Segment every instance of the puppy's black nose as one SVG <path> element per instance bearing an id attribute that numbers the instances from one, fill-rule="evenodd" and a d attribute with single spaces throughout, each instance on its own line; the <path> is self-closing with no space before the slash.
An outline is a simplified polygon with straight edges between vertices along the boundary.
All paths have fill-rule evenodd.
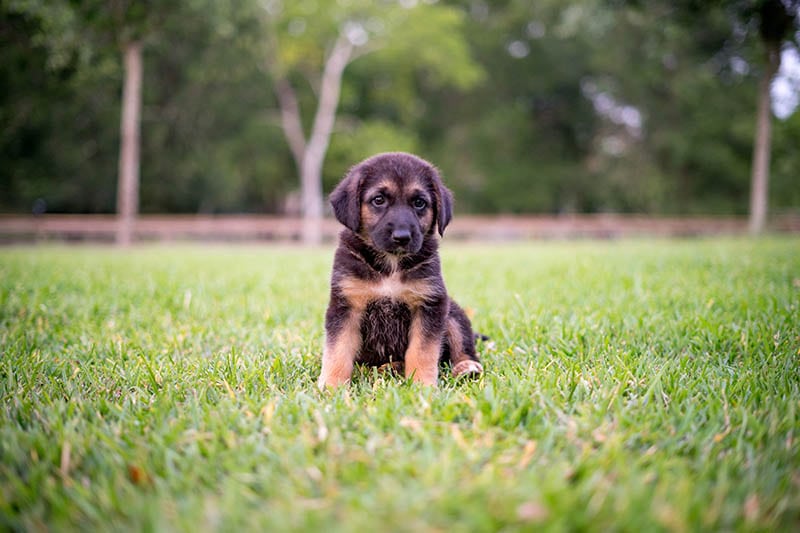
<path id="1" fill-rule="evenodd" d="M 395 229 L 392 233 L 392 239 L 395 244 L 401 245 L 405 245 L 409 243 L 411 239 L 411 232 L 407 229 Z"/>

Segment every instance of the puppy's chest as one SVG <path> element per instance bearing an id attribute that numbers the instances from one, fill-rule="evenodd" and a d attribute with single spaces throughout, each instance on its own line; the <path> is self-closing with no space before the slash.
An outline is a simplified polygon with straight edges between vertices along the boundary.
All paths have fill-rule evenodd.
<path id="1" fill-rule="evenodd" d="M 431 297 L 433 292 L 431 284 L 426 280 L 405 280 L 396 273 L 376 280 L 366 280 L 355 278 L 345 278 L 341 280 L 339 285 L 342 294 L 352 306 L 358 309 L 364 309 L 369 305 L 377 301 L 382 300 L 404 305 L 413 309 Z"/>
<path id="2" fill-rule="evenodd" d="M 406 280 L 396 273 L 378 279 L 366 280 L 353 277 L 342 278 L 339 285 L 342 294 L 352 307 L 360 311 L 360 331 L 362 343 L 358 361 L 363 364 L 379 366 L 394 361 L 403 361 L 409 341 L 409 335 L 412 318 L 415 309 L 431 295 L 430 285 L 427 280 Z"/>
<path id="3" fill-rule="evenodd" d="M 369 303 L 361 316 L 360 331 L 362 339 L 362 346 L 358 362 L 376 366 L 381 365 L 394 361 L 402 361 L 409 342 L 409 334 L 412 317 L 410 308 L 404 303 L 386 298 L 381 298 Z"/>

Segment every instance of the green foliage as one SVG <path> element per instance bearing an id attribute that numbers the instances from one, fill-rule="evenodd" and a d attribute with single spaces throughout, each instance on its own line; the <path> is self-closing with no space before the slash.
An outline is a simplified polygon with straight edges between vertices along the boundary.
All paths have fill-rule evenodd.
<path id="1" fill-rule="evenodd" d="M 764 68 L 765 49 L 758 30 L 761 7 L 773 1 L 693 2 L 664 2 L 654 0 L 626 3 L 637 7 L 623 10 L 611 35 L 631 37 L 638 44 L 626 51 L 622 48 L 604 60 L 603 67 L 612 72 L 620 93 L 645 112 L 646 133 L 644 148 L 653 164 L 664 173 L 660 180 L 669 181 L 672 175 L 671 198 L 683 211 L 713 213 L 745 213 L 748 207 L 750 168 L 755 130 L 756 82 Z M 773 163 L 779 166 L 790 164 L 784 152 L 798 140 L 789 129 L 777 126 L 773 139 Z M 790 196 L 773 196 L 773 206 L 786 207 L 795 205 Z M 629 75 L 631 63 L 643 66 L 641 78 Z M 797 122 L 800 118 L 795 114 L 788 122 Z"/>
<path id="2" fill-rule="evenodd" d="M 423 70 L 421 83 L 434 87 L 451 86 L 457 89 L 471 89 L 484 79 L 483 69 L 473 61 L 464 33 L 465 14 L 454 7 L 424 3 L 411 9 L 401 7 L 395 10 L 385 23 L 389 27 L 394 37 L 370 59 L 384 71 L 391 72 L 394 76 L 412 75 L 418 70 Z"/>
<path id="3" fill-rule="evenodd" d="M 277 69 L 282 72 L 300 71 L 308 75 L 321 72 L 325 57 L 336 40 L 343 36 L 364 53 L 378 52 L 375 61 L 388 71 L 406 73 L 423 68 L 431 82 L 440 85 L 452 85 L 464 89 L 472 87 L 481 77 L 481 68 L 472 62 L 461 30 L 464 17 L 463 12 L 453 7 L 430 2 L 410 2 L 359 0 L 340 1 L 332 0 L 291 2 L 278 0 L 265 5 L 262 17 L 266 23 L 267 31 L 266 39 L 272 46 L 271 55 Z"/>
<path id="4" fill-rule="evenodd" d="M 661 67 L 649 74 L 648 87 L 633 89 L 632 95 L 636 104 L 648 110 L 645 124 L 649 130 L 643 147 L 658 167 L 675 176 L 673 202 L 679 202 L 685 210 L 718 213 L 742 213 L 746 211 L 749 192 L 750 162 L 754 131 L 756 85 L 754 80 L 732 71 L 724 45 L 729 36 L 729 22 L 722 10 L 710 10 L 709 17 L 687 23 L 681 19 L 665 19 L 659 10 L 643 12 L 623 23 L 618 31 L 637 31 L 645 44 L 633 56 L 640 61 L 659 61 Z M 666 58 L 652 58 L 648 54 L 663 54 L 663 35 L 652 36 L 652 27 L 658 21 L 671 26 L 665 33 L 674 45 Z M 622 82 L 621 93 L 629 91 L 634 83 Z M 696 40 L 699 33 L 705 38 L 698 45 Z M 726 98 L 709 97 L 723 92 Z M 624 79 L 619 71 L 616 79 Z"/>
<path id="5" fill-rule="evenodd" d="M 237 14 L 219 10 L 212 20 L 199 3 L 194 9 L 169 22 L 153 41 L 145 58 L 145 100 L 142 128 L 142 210 L 146 212 L 224 212 L 278 210 L 284 194 L 294 183 L 289 156 L 285 151 L 272 148 L 283 144 L 281 131 L 273 116 L 269 76 L 262 69 L 254 68 L 262 59 L 258 43 L 260 27 Z"/>
<path id="6" fill-rule="evenodd" d="M 4 90 L 0 96 L 0 113 L 4 126 L 0 135 L 3 162 L 0 166 L 0 205 L 6 208 L 29 211 L 36 198 L 46 198 L 51 209 L 82 212 L 112 209 L 114 193 L 113 185 L 116 172 L 116 141 L 118 133 L 119 96 L 107 90 L 107 77 L 119 78 L 119 67 L 105 56 L 89 53 L 85 46 L 77 53 L 68 53 L 71 45 L 64 44 L 63 55 L 53 55 L 50 45 L 61 51 L 61 43 L 43 43 L 40 33 L 71 13 L 54 8 L 46 20 L 0 9 L 0 26 L 12 45 L 2 47 L 0 69 Z M 71 23 L 64 22 L 65 27 L 72 28 Z M 93 67 L 86 70 L 87 61 Z"/>
<path id="7" fill-rule="evenodd" d="M 473 315 L 474 326 L 493 340 L 479 347 L 487 372 L 479 382 L 458 382 L 446 376 L 438 389 L 428 390 L 363 370 L 348 389 L 321 395 L 316 388 L 332 249 L 153 247 L 126 251 L 56 247 L 0 250 L 0 523 L 4 529 L 331 530 L 335 531 L 402 530 L 794 530 L 800 517 L 798 416 L 800 397 L 800 279 L 800 243 L 795 239 L 523 244 L 480 246 L 444 242 L 443 264 L 449 290 Z"/>
<path id="8" fill-rule="evenodd" d="M 142 212 L 202 212 L 278 210 L 283 194 L 294 182 L 287 152 L 267 148 L 282 143 L 281 131 L 269 113 L 273 105 L 267 75 L 256 66 L 261 59 L 251 43 L 260 37 L 258 25 L 219 8 L 214 9 L 199 0 L 158 12 L 164 18 L 153 21 L 145 49 L 141 208 Z M 118 148 L 121 80 L 120 53 L 116 43 L 106 47 L 100 39 L 94 41 L 88 65 L 74 59 L 69 66 L 49 73 L 45 67 L 52 56 L 48 47 L 39 45 L 36 37 L 47 26 L 41 18 L 2 11 L 5 27 L 16 29 L 20 49 L 8 48 L 31 63 L 27 70 L 41 72 L 38 78 L 19 77 L 13 62 L 2 62 L 11 88 L 1 110 L 12 117 L 2 145 L 4 157 L 14 162 L 3 167 L 0 185 L 5 193 L 0 200 L 6 209 L 29 211 L 36 198 L 45 198 L 49 211 L 110 212 L 114 211 Z M 52 90 L 41 90 L 42 78 Z"/>
<path id="9" fill-rule="evenodd" d="M 593 178 L 586 165 L 592 141 L 599 126 L 588 99 L 581 94 L 581 85 L 591 71 L 589 51 L 593 47 L 591 31 L 578 31 L 584 19 L 570 15 L 553 4 L 545 3 L 532 6 L 525 3 L 513 3 L 506 7 L 491 7 L 487 15 L 474 17 L 469 31 L 480 60 L 486 67 L 490 81 L 468 95 L 456 105 L 448 105 L 453 96 L 446 94 L 438 95 L 436 107 L 441 116 L 434 119 L 448 126 L 439 133 L 443 138 L 436 155 L 446 170 L 454 169 L 452 185 L 460 202 L 474 210 L 526 212 L 592 210 L 593 200 L 585 185 Z"/>
<path id="10" fill-rule="evenodd" d="M 362 157 L 383 149 L 412 149 L 440 166 L 463 212 L 534 212 L 611 211 L 657 213 L 744 213 L 747 208 L 757 85 L 763 54 L 753 2 L 693 2 L 574 0 L 569 2 L 471 1 L 270 0 L 235 3 L 185 0 L 158 7 L 146 2 L 85 2 L 10 0 L 0 4 L 0 30 L 7 44 L 0 51 L 0 121 L 0 210 L 28 212 L 38 197 L 45 200 L 51 212 L 112 212 L 115 198 L 121 86 L 120 41 L 144 38 L 144 100 L 142 129 L 141 206 L 142 212 L 278 212 L 297 184 L 295 163 L 283 138 L 271 80 L 276 73 L 290 72 L 308 130 L 315 106 L 322 63 L 338 37 L 345 34 L 358 44 L 355 59 L 345 72 L 339 112 L 323 174 L 327 191 L 346 168 Z M 776 210 L 798 209 L 796 178 L 799 112 L 774 126 L 771 201 Z M 617 116 L 624 109 L 639 112 L 639 128 L 624 124 Z"/>
<path id="11" fill-rule="evenodd" d="M 419 144 L 414 132 L 406 130 L 385 121 L 364 121 L 350 127 L 340 125 L 341 134 L 334 137 L 328 153 L 325 178 L 326 189 L 331 190 L 354 163 L 377 153 L 392 151 L 403 151 L 413 153 L 420 152 Z"/>
<path id="12" fill-rule="evenodd" d="M 3 14 L 10 19 L 16 14 L 22 14 L 31 19 L 38 21 L 39 27 L 30 33 L 31 43 L 47 50 L 46 64 L 48 69 L 58 70 L 68 66 L 76 60 L 80 62 L 86 62 L 91 53 L 92 49 L 85 41 L 78 13 L 66 2 L 61 1 L 53 2 L 48 2 L 41 0 L 9 0 L 4 7 Z"/>

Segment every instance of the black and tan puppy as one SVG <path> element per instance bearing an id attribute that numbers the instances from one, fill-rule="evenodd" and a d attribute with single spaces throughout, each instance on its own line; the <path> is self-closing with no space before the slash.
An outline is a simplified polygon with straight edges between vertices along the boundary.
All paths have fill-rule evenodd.
<path id="1" fill-rule="evenodd" d="M 469 319 L 461 308 L 449 298 L 442 278 L 437 242 L 452 217 L 452 194 L 443 184 L 437 171 L 431 164 L 411 154 L 387 153 L 374 156 L 353 167 L 331 194 L 330 199 L 336 218 L 347 227 L 341 233 L 333 264 L 330 300 L 326 315 L 326 337 L 319 383 L 321 388 L 340 385 L 350 380 L 354 363 L 376 366 L 391 365 L 415 381 L 430 385 L 436 385 L 440 363 L 449 364 L 454 375 L 483 373 L 475 349 L 475 340 Z"/>

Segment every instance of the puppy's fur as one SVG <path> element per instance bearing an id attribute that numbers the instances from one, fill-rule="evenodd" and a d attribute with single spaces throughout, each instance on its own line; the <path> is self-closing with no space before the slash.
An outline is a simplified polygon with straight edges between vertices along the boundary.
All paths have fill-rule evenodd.
<path id="1" fill-rule="evenodd" d="M 469 319 L 461 308 L 448 297 L 442 277 L 438 252 L 438 242 L 452 216 L 452 194 L 443 184 L 437 171 L 431 164 L 411 154 L 387 153 L 374 156 L 353 167 L 331 194 L 330 199 L 336 218 L 346 227 L 341 233 L 333 264 L 330 299 L 326 315 L 326 337 L 319 383 L 321 388 L 344 384 L 350 379 L 354 363 L 403 369 L 405 376 L 428 385 L 436 385 L 440 363 L 451 366 L 453 374 L 479 374 L 483 371 L 475 351 L 475 339 Z"/>

